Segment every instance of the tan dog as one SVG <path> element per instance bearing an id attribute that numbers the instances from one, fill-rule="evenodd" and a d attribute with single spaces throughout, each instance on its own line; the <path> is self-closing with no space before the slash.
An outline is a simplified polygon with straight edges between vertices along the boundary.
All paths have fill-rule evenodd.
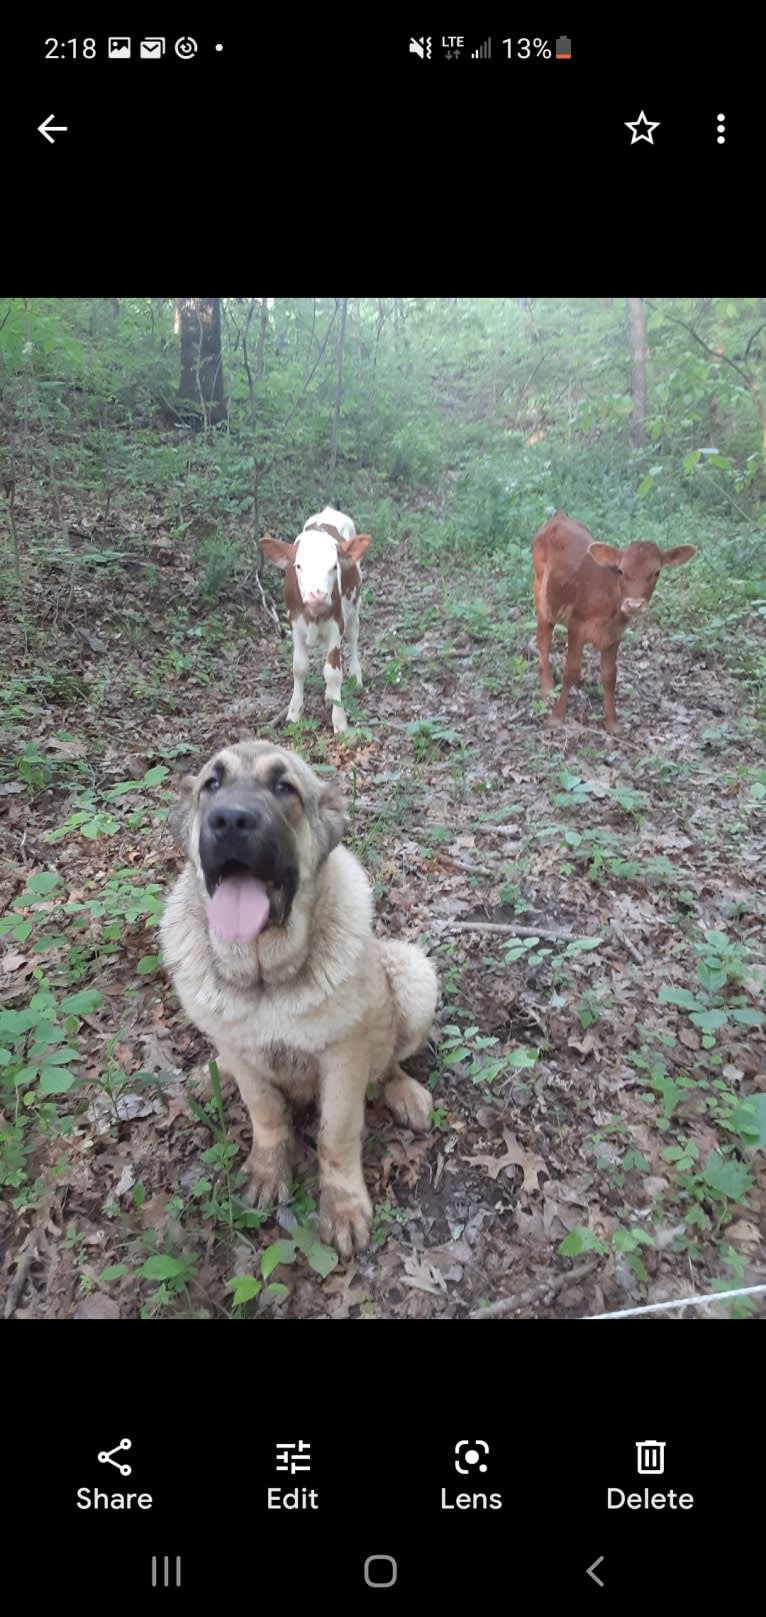
<path id="1" fill-rule="evenodd" d="M 288 1101 L 317 1097 L 319 1109 L 320 1234 L 346 1257 L 367 1241 L 373 1211 L 363 1178 L 361 1152 L 366 1087 L 378 1081 L 397 1121 L 421 1132 L 428 1127 L 431 1101 L 428 1089 L 401 1071 L 398 1063 L 415 1053 L 427 1039 L 437 1004 L 438 983 L 432 964 L 416 947 L 374 937 L 372 892 L 360 863 L 341 843 L 347 825 L 338 787 L 321 781 L 298 756 L 266 742 L 245 742 L 221 750 L 186 787 L 187 795 L 174 824 L 189 859 L 168 900 L 161 927 L 163 956 L 187 1015 L 216 1045 L 222 1065 L 236 1080 L 251 1119 L 254 1143 L 246 1166 L 252 1199 L 265 1206 L 289 1196 L 291 1132 Z"/>

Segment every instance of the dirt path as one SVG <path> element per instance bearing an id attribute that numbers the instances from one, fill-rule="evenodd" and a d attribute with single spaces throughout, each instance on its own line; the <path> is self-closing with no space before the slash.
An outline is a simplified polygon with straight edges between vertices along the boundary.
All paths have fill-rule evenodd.
<path id="1" fill-rule="evenodd" d="M 380 1102 L 371 1102 L 365 1167 L 376 1211 L 372 1250 L 323 1277 L 289 1241 L 310 1226 L 316 1175 L 312 1120 L 305 1122 L 304 1186 L 282 1225 L 245 1214 L 226 1186 L 248 1142 L 246 1118 L 236 1096 L 227 1094 L 225 1135 L 193 1074 L 209 1052 L 183 1018 L 156 964 L 153 916 L 177 864 L 162 824 L 173 770 L 193 765 L 220 743 L 267 732 L 281 739 L 291 686 L 288 649 L 258 605 L 199 616 L 182 556 L 157 571 L 151 598 L 133 580 L 79 590 L 65 622 L 53 622 L 50 579 L 38 581 L 47 680 L 32 679 L 16 632 L 9 719 L 13 763 L 0 784 L 0 905 L 33 926 L 26 938 L 0 937 L 0 1000 L 13 1010 L 27 1005 L 37 967 L 56 992 L 97 986 L 105 1002 L 82 1020 L 76 1103 L 32 1106 L 25 1174 L 6 1182 L 1 1273 L 16 1316 L 230 1313 L 232 1276 L 252 1276 L 264 1284 L 248 1311 L 288 1316 L 457 1317 L 517 1295 L 522 1315 L 581 1315 L 766 1279 L 764 1150 L 752 1148 L 766 1105 L 766 1057 L 762 1021 L 766 752 L 737 685 L 709 660 L 651 624 L 623 647 L 617 679 L 621 737 L 607 741 L 596 692 L 575 694 L 563 733 L 542 726 L 527 622 L 492 604 L 478 579 L 447 579 L 384 554 L 369 569 L 356 740 L 348 748 L 334 743 L 317 681 L 309 685 L 300 747 L 313 762 L 341 770 L 350 804 L 353 845 L 375 882 L 380 931 L 428 940 L 444 985 L 439 1040 L 411 1069 L 434 1084 L 435 1130 L 422 1140 L 395 1126 Z M 36 870 L 56 871 L 60 885 L 33 906 L 11 908 Z M 47 768 L 31 787 L 16 759 L 33 743 Z M 90 792 L 85 819 L 52 844 L 43 841 Z M 263 1276 L 260 1254 L 279 1240 L 283 1262 Z M 108 816 L 109 828 L 83 835 L 88 813 Z"/>

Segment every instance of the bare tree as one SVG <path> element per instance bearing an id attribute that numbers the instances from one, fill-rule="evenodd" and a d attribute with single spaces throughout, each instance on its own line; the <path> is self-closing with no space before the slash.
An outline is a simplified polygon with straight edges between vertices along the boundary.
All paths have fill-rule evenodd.
<path id="1" fill-rule="evenodd" d="M 341 316 L 337 347 L 337 360 L 336 393 L 332 430 L 329 472 L 329 479 L 331 491 L 336 469 L 338 432 L 342 395 L 344 346 L 348 305 L 348 299 L 343 299 L 341 305 Z"/>
<path id="2" fill-rule="evenodd" d="M 644 307 L 642 299 L 627 299 L 628 338 L 630 355 L 632 412 L 630 426 L 631 443 L 636 448 L 644 448 L 645 440 L 646 404 L 646 336 Z"/>
<path id="3" fill-rule="evenodd" d="M 176 299 L 176 307 L 181 349 L 181 371 L 179 391 L 181 399 L 194 400 L 201 405 L 206 424 L 220 421 L 225 415 L 221 342 L 221 299 Z"/>
<path id="4" fill-rule="evenodd" d="M 268 301 L 265 297 L 261 302 L 262 303 L 256 357 L 256 377 L 262 377 L 264 373 L 265 340 L 268 327 L 269 314 Z"/>

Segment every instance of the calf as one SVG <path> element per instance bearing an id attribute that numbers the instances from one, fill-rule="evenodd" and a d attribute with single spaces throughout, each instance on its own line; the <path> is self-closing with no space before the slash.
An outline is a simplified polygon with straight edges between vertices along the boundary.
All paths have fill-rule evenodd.
<path id="1" fill-rule="evenodd" d="M 613 733 L 617 727 L 615 707 L 616 664 L 619 644 L 625 629 L 645 611 L 663 566 L 678 566 L 695 556 L 695 547 L 682 544 L 664 552 L 652 542 L 633 542 L 622 550 L 594 542 L 588 529 L 558 510 L 542 527 L 533 540 L 534 594 L 542 692 L 549 694 L 554 690 L 549 657 L 554 624 L 564 625 L 569 631 L 562 689 L 551 713 L 551 724 L 563 722 L 571 686 L 580 679 L 582 646 L 590 643 L 600 651 L 606 731 Z"/>
<path id="2" fill-rule="evenodd" d="M 296 540 L 290 543 L 266 537 L 259 541 L 265 556 L 285 573 L 284 598 L 292 625 L 294 689 L 286 720 L 296 723 L 303 711 L 305 677 L 308 667 L 310 649 L 316 644 L 325 654 L 324 670 L 326 701 L 332 703 L 333 730 L 337 733 L 347 730 L 347 718 L 341 703 L 341 638 L 346 633 L 349 646 L 349 674 L 362 686 L 358 649 L 358 636 L 361 581 L 360 559 L 371 543 L 370 536 L 358 535 L 350 517 L 328 506 L 322 512 L 310 518 Z"/>

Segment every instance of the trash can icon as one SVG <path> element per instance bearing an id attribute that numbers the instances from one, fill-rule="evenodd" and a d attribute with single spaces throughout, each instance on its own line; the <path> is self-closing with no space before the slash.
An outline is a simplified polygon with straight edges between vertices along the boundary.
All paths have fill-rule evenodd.
<path id="1" fill-rule="evenodd" d="M 664 1473 L 664 1458 L 666 1443 L 653 1440 L 648 1440 L 636 1443 L 637 1455 L 637 1470 L 639 1475 L 650 1475 L 659 1476 Z"/>

